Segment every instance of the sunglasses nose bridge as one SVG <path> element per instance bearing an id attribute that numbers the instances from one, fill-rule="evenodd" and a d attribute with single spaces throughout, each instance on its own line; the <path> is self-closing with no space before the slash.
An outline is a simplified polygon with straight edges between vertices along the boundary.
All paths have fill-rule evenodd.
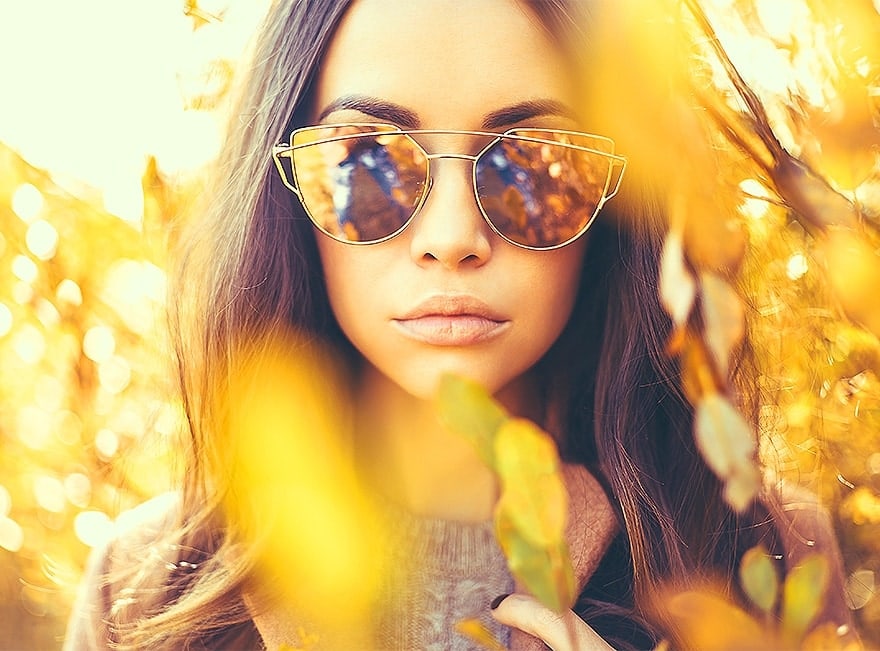
<path id="1" fill-rule="evenodd" d="M 466 161 L 471 162 L 467 168 L 470 184 L 474 193 L 474 201 L 478 204 L 475 190 L 473 187 L 473 178 L 475 166 L 479 156 L 455 152 L 447 153 L 433 153 L 424 155 L 428 162 L 429 171 L 428 176 L 428 182 L 425 194 L 425 200 L 435 184 L 434 179 L 438 165 L 434 162 L 443 159 Z"/>

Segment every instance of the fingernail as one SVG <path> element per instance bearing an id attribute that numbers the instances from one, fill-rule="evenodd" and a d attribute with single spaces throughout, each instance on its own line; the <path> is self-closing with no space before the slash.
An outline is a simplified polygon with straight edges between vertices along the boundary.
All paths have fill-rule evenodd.
<path id="1" fill-rule="evenodd" d="M 494 598 L 490 604 L 490 610 L 494 610 L 500 605 L 503 600 L 509 596 L 509 592 L 508 594 L 502 594 Z"/>

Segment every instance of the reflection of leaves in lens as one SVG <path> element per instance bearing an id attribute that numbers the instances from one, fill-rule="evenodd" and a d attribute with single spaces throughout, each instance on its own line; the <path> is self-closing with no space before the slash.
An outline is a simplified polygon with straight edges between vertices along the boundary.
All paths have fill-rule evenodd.
<path id="1" fill-rule="evenodd" d="M 349 241 L 365 241 L 381 239 L 399 230 L 413 212 L 420 199 L 425 177 L 425 160 L 423 154 L 406 138 L 397 134 L 384 134 L 379 136 L 371 132 L 358 137 L 319 143 L 295 150 L 295 161 L 298 187 L 308 211 L 321 228 L 331 234 Z M 315 135 L 319 138 L 330 138 L 346 134 L 345 129 L 335 127 L 319 130 Z"/>
<path id="2" fill-rule="evenodd" d="M 593 215 L 604 193 L 608 177 L 610 161 L 602 155 L 547 142 L 505 139 L 498 144 L 506 164 L 493 160 L 491 155 L 484 157 L 477 166 L 477 176 L 482 206 L 496 228 L 513 241 L 530 246 L 551 246 L 568 241 L 582 231 Z M 540 131 L 522 133 L 523 136 L 536 138 L 569 137 Z"/>
<path id="3" fill-rule="evenodd" d="M 351 182 L 355 191 L 351 209 L 351 217 L 355 222 L 363 240 L 381 239 L 398 231 L 410 217 L 418 204 L 425 175 L 424 168 L 425 160 L 421 153 L 404 135 L 385 135 L 380 141 L 370 138 L 365 156 L 361 159 L 363 164 L 357 171 L 357 177 Z"/>

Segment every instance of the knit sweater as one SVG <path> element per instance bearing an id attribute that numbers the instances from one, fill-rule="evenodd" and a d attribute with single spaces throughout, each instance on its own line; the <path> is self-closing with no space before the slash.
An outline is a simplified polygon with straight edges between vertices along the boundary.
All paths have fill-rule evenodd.
<path id="1" fill-rule="evenodd" d="M 495 622 L 489 614 L 489 604 L 494 597 L 513 591 L 513 580 L 494 537 L 491 522 L 467 523 L 418 517 L 397 506 L 386 504 L 384 508 L 392 533 L 384 585 L 382 614 L 374 621 L 375 649 L 467 650 L 480 648 L 455 631 L 456 622 L 469 618 L 479 618 L 503 644 L 508 645 L 509 630 Z M 175 497 L 165 496 L 128 517 L 126 532 L 105 547 L 95 550 L 89 563 L 69 625 L 64 645 L 64 651 L 105 651 L 112 647 L 112 633 L 105 623 L 112 607 L 126 587 L 114 584 L 109 576 L 124 563 L 136 562 L 127 551 L 142 548 L 145 541 L 160 540 L 164 530 L 176 523 L 179 503 Z M 236 648 L 275 649 L 283 644 L 298 644 L 290 635 L 303 624 L 286 615 L 271 612 L 260 616 L 237 639 Z M 161 585 L 140 585 L 138 591 L 147 594 L 161 593 Z M 193 640 L 193 648 L 220 648 L 206 640 Z M 150 550 L 167 561 L 167 550 Z M 416 568 L 405 572 L 403 568 Z"/>
<path id="2" fill-rule="evenodd" d="M 393 524 L 394 541 L 391 552 L 391 563 L 416 567 L 404 579 L 391 584 L 393 593 L 388 596 L 391 615 L 380 622 L 378 629 L 378 645 L 382 648 L 423 649 L 433 651 L 479 648 L 454 631 L 456 623 L 467 618 L 479 618 L 507 646 L 510 630 L 499 625 L 489 614 L 489 604 L 496 596 L 513 592 L 513 580 L 508 571 L 504 557 L 495 540 L 491 522 L 474 524 L 416 517 L 402 509 L 389 506 Z M 392 581 L 396 578 L 393 570 L 389 573 Z"/>

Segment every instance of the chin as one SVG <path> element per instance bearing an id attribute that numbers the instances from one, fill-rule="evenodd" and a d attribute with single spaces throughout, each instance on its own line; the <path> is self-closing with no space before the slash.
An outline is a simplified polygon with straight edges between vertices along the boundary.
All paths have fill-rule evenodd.
<path id="1" fill-rule="evenodd" d="M 441 378 L 447 374 L 454 374 L 478 383 L 492 395 L 498 394 L 517 382 L 522 373 L 510 374 L 500 374 L 492 369 L 480 368 L 473 365 L 457 364 L 435 365 L 430 370 L 420 369 L 414 369 L 410 372 L 400 372 L 402 369 L 396 369 L 387 377 L 404 391 L 414 397 L 425 400 L 434 400 Z"/>

